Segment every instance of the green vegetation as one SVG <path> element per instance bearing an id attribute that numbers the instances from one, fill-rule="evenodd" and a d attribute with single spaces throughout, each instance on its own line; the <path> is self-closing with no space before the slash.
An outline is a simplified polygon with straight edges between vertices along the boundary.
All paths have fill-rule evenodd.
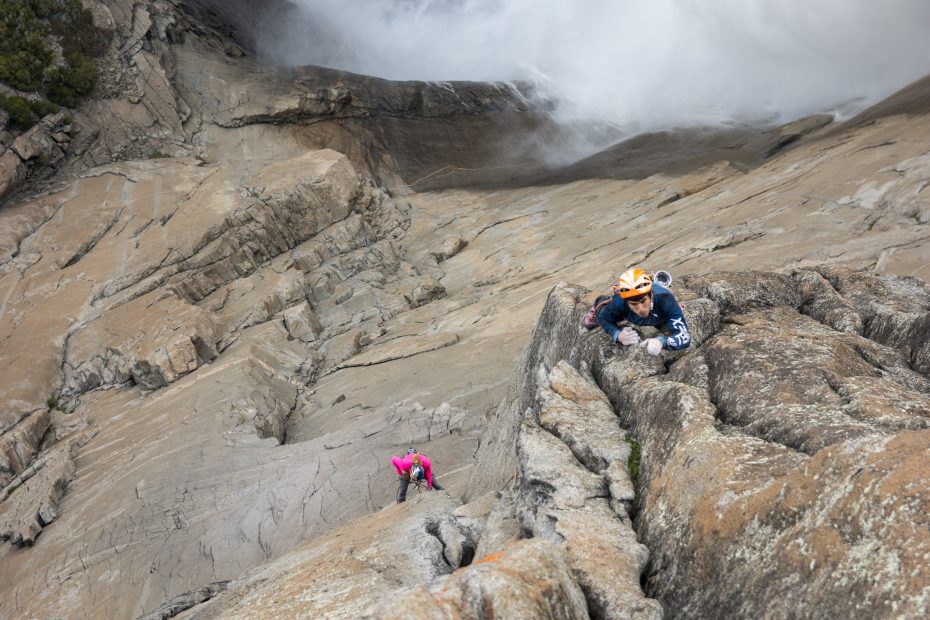
<path id="1" fill-rule="evenodd" d="M 9 113 L 12 122 L 19 128 L 29 127 L 45 114 L 58 109 L 57 105 L 73 107 L 93 90 L 99 74 L 95 58 L 102 54 L 108 42 L 107 34 L 93 25 L 91 13 L 82 6 L 80 0 L 0 0 L 0 81 L 22 91 L 34 92 L 50 101 L 31 102 L 23 98 L 6 96 L 0 99 L 0 106 Z M 54 40 L 60 45 L 64 63 L 56 63 Z"/>
<path id="2" fill-rule="evenodd" d="M 67 66 L 57 67 L 51 72 L 47 88 L 48 97 L 61 105 L 68 107 L 75 107 L 79 99 L 84 97 L 91 93 L 96 83 L 97 77 L 97 66 L 94 60 L 76 52 L 66 55 Z"/>
<path id="3" fill-rule="evenodd" d="M 628 435 L 625 439 L 627 443 L 631 446 L 631 452 L 628 461 L 628 470 L 632 481 L 635 488 L 638 480 L 641 455 L 641 446 L 635 439 Z"/>
<path id="4" fill-rule="evenodd" d="M 4 109 L 9 115 L 10 121 L 13 126 L 19 129 L 27 129 L 47 114 L 54 113 L 59 110 L 59 106 L 48 101 L 43 100 L 31 101 L 21 97 L 15 96 L 10 96 L 0 93 L 0 108 Z"/>
<path id="5" fill-rule="evenodd" d="M 49 396 L 46 402 L 47 407 L 49 411 L 56 410 L 66 413 L 71 413 L 76 407 L 78 403 L 74 402 L 69 406 L 67 402 L 62 400 L 60 392 L 56 392 Z"/>

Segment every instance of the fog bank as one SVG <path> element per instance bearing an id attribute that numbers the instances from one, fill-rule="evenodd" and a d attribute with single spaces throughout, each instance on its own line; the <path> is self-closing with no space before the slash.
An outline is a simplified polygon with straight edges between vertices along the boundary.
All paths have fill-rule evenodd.
<path id="1" fill-rule="evenodd" d="M 397 80 L 530 81 L 555 102 L 558 121 L 605 123 L 627 134 L 671 127 L 739 122 L 780 123 L 812 113 L 834 111 L 846 117 L 930 72 L 930 1 L 918 0 L 634 0 L 292 0 L 301 7 L 302 19 L 292 19 L 260 39 L 261 51 L 280 63 L 319 65 Z"/>

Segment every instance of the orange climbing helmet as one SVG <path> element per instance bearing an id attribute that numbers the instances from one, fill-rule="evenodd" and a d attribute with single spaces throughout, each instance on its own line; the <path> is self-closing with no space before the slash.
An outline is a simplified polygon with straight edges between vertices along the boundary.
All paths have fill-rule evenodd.
<path id="1" fill-rule="evenodd" d="M 639 268 L 635 268 L 625 271 L 619 278 L 617 284 L 613 285 L 612 289 L 615 294 L 619 294 L 624 299 L 641 296 L 651 292 L 652 286 L 652 279 L 648 273 Z"/>

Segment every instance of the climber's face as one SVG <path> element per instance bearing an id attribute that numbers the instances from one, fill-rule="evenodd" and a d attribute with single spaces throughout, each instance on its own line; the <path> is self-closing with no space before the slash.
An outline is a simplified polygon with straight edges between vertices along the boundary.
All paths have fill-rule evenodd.
<path id="1" fill-rule="evenodd" d="M 641 296 L 628 298 L 626 301 L 629 307 L 635 314 L 641 318 L 646 318 L 649 314 L 651 307 L 652 296 L 650 292 Z"/>

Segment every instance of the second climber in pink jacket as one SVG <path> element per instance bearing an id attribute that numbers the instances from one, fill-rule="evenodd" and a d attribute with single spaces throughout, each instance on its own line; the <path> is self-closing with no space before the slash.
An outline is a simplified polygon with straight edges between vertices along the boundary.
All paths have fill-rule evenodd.
<path id="1" fill-rule="evenodd" d="M 405 502 L 408 485 L 412 481 L 417 482 L 425 479 L 428 489 L 443 490 L 443 488 L 433 476 L 430 460 L 425 456 L 418 453 L 415 448 L 410 447 L 403 458 L 392 456 L 391 461 L 399 477 L 399 486 L 396 499 L 398 503 Z"/>

